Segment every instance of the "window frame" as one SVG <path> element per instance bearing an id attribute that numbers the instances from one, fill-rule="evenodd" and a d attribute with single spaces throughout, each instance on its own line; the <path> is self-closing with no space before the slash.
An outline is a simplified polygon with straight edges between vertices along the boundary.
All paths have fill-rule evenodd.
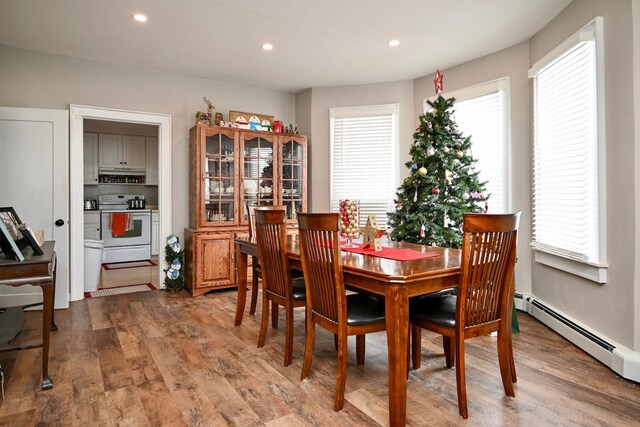
<path id="1" fill-rule="evenodd" d="M 399 168 L 398 164 L 399 154 L 399 115 L 400 107 L 398 103 L 391 104 L 381 104 L 360 106 L 338 107 L 333 107 L 329 108 L 329 161 L 330 165 L 329 172 L 329 210 L 333 213 L 334 173 L 334 119 L 337 117 L 361 117 L 371 115 L 391 114 L 392 131 L 391 152 L 391 156 L 389 161 L 391 181 L 388 198 L 389 200 L 389 209 L 392 209 L 392 205 L 399 183 L 399 178 L 398 174 Z M 361 225 L 367 218 L 360 218 Z"/>
<path id="2" fill-rule="evenodd" d="M 583 41 L 593 41 L 595 46 L 596 120 L 596 162 L 598 170 L 596 176 L 597 181 L 596 186 L 598 193 L 597 221 L 596 223 L 597 253 L 595 261 L 588 261 L 576 259 L 570 257 L 536 245 L 532 238 L 531 246 L 534 251 L 536 262 L 600 283 L 607 283 L 607 225 L 606 210 L 607 203 L 606 182 L 606 129 L 605 104 L 604 33 L 603 18 L 599 15 L 553 49 L 533 65 L 528 72 L 528 76 L 531 80 L 532 94 L 532 163 L 534 160 L 535 108 L 533 104 L 535 86 L 533 79 L 546 67 Z M 532 180 L 532 198 L 534 189 Z"/>
<path id="3" fill-rule="evenodd" d="M 444 92 L 441 95 L 446 98 L 454 97 L 457 101 L 464 101 L 502 91 L 503 93 L 503 104 L 505 145 L 504 150 L 505 158 L 505 162 L 504 166 L 506 171 L 505 178 L 505 186 L 504 190 L 505 208 L 507 212 L 513 211 L 512 192 L 512 179 L 511 118 L 511 81 L 510 77 L 506 76 L 497 79 L 485 82 L 452 91 Z M 430 108 L 428 102 L 437 100 L 437 95 L 423 99 L 423 114 Z"/>

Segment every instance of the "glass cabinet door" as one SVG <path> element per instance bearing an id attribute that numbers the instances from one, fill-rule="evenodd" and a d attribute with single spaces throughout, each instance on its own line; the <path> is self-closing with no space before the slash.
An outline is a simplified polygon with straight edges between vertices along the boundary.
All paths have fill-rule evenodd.
<path id="1" fill-rule="evenodd" d="M 242 138 L 241 149 L 243 158 L 242 165 L 242 183 L 241 204 L 243 223 L 248 223 L 248 206 L 274 206 L 274 184 L 277 178 L 274 174 L 274 169 L 275 137 L 269 135 L 249 134 L 243 134 Z"/>
<path id="2" fill-rule="evenodd" d="M 220 133 L 206 135 L 205 148 L 203 193 L 205 209 L 205 221 L 214 224 L 237 222 L 234 202 L 237 183 L 234 177 L 235 161 L 235 145 L 233 136 Z"/>
<path id="3" fill-rule="evenodd" d="M 283 140 L 281 148 L 281 158 L 282 204 L 286 206 L 287 219 L 293 221 L 297 220 L 296 212 L 302 211 L 306 211 L 305 194 L 304 182 L 305 166 L 304 145 L 299 141 L 294 138 Z"/>

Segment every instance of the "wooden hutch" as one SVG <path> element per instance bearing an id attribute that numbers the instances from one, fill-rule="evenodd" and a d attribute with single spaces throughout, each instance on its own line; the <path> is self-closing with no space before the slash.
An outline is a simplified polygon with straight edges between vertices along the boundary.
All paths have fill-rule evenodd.
<path id="1" fill-rule="evenodd" d="M 303 135 L 274 133 L 204 125 L 199 124 L 190 129 L 189 176 L 189 228 L 185 229 L 186 286 L 194 297 L 213 290 L 235 287 L 234 248 L 234 238 L 248 235 L 247 205 L 261 206 L 285 205 L 290 228 L 297 228 L 296 211 L 307 211 L 307 137 Z"/>

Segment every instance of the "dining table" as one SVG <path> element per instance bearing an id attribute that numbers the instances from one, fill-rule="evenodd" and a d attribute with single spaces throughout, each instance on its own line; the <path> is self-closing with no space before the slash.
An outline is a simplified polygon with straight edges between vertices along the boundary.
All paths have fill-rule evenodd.
<path id="1" fill-rule="evenodd" d="M 342 258 L 345 284 L 348 288 L 384 297 L 388 348 L 389 426 L 406 426 L 406 415 L 409 321 L 409 298 L 456 287 L 459 279 L 461 259 L 461 250 L 384 240 L 382 248 L 399 249 L 407 249 L 430 255 L 424 258 L 400 261 L 367 254 L 342 251 Z M 255 238 L 240 237 L 235 240 L 235 261 L 238 292 L 235 321 L 236 327 L 241 324 L 246 305 L 248 256 L 258 256 Z M 287 254 L 292 268 L 302 269 L 297 235 L 287 235 Z"/>

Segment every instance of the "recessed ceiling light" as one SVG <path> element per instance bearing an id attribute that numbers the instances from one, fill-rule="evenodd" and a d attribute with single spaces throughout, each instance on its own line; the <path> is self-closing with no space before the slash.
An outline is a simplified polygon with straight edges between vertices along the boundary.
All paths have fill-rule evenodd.
<path id="1" fill-rule="evenodd" d="M 262 44 L 262 46 L 261 46 L 263 50 L 272 50 L 273 48 L 273 44 L 269 43 L 264 43 L 266 44 Z"/>
<path id="2" fill-rule="evenodd" d="M 400 42 L 398 41 L 400 40 L 391 40 L 387 42 L 388 46 L 393 47 L 398 46 Z"/>
<path id="3" fill-rule="evenodd" d="M 133 19 L 139 22 L 146 22 L 147 20 L 147 16 L 143 14 L 134 14 L 133 17 Z"/>

